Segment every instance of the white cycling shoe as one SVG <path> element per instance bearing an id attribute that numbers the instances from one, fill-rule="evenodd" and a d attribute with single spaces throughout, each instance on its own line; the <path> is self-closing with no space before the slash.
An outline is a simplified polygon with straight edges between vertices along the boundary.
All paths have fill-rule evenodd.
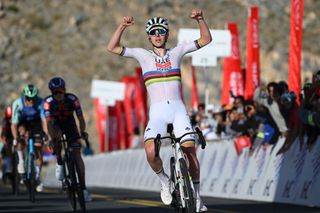
<path id="1" fill-rule="evenodd" d="M 201 199 L 202 198 L 197 198 L 196 201 L 196 212 L 206 212 L 208 209 L 207 208 L 203 203 Z"/>
<path id="2" fill-rule="evenodd" d="M 64 175 L 63 166 L 56 163 L 56 174 L 55 172 L 56 178 L 60 181 L 62 181 L 64 179 Z"/>
<path id="3" fill-rule="evenodd" d="M 43 184 L 39 179 L 38 184 L 36 188 L 37 193 L 38 192 L 42 192 L 43 190 Z"/>
<path id="4" fill-rule="evenodd" d="M 170 190 L 170 179 L 167 184 L 161 184 L 161 194 L 160 192 L 162 202 L 166 205 L 170 205 L 172 202 L 172 198 L 173 200 Z"/>
<path id="5" fill-rule="evenodd" d="M 88 190 L 84 189 L 83 192 L 85 202 L 89 202 L 92 201 L 92 197 L 90 193 L 89 194 Z"/>

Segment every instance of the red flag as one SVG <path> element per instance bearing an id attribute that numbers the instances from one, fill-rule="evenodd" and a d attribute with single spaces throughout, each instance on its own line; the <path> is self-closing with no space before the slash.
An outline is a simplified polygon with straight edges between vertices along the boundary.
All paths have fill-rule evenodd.
<path id="1" fill-rule="evenodd" d="M 121 101 L 116 101 L 116 113 L 118 128 L 118 136 L 117 140 L 118 140 L 120 145 L 120 149 L 124 149 L 123 150 L 128 148 L 127 134 L 127 130 L 126 119 L 124 109 L 124 103 Z"/>
<path id="2" fill-rule="evenodd" d="M 198 94 L 196 78 L 195 73 L 195 68 L 196 67 L 192 66 L 192 77 L 191 94 L 191 105 L 193 109 L 197 110 L 199 102 L 199 98 Z"/>
<path id="3" fill-rule="evenodd" d="M 118 132 L 119 132 L 117 115 L 117 111 L 115 106 L 108 106 L 107 110 L 108 112 L 107 128 L 108 142 L 107 141 L 108 146 L 107 147 L 108 151 L 118 150 L 120 146 L 119 141 L 120 141 Z"/>
<path id="4" fill-rule="evenodd" d="M 245 86 L 245 91 L 244 96 L 246 100 L 251 99 L 253 98 L 254 90 L 259 86 L 260 82 L 260 70 L 259 49 L 259 45 L 258 18 L 259 14 L 258 7 L 251 7 L 249 13 L 247 25 L 247 55 L 246 59 L 247 59 L 246 63 Z"/>
<path id="5" fill-rule="evenodd" d="M 304 4 L 303 0 L 291 0 L 291 9 L 290 32 L 290 44 L 289 51 L 288 82 L 289 90 L 291 90 L 295 92 L 298 98 L 297 99 L 298 103 L 300 103 L 299 96 L 300 98 L 301 78 L 301 58 L 302 36 L 302 32 L 303 10 Z"/>
<path id="6" fill-rule="evenodd" d="M 232 39 L 231 48 L 231 56 L 229 57 L 224 58 L 223 65 L 223 78 L 221 104 L 224 105 L 228 104 L 232 102 L 232 98 L 230 95 L 230 90 L 235 96 L 239 95 L 243 95 L 244 86 L 243 85 L 243 73 L 241 67 L 241 59 L 240 54 L 239 41 L 238 28 L 236 23 L 228 23 L 228 30 L 230 31 Z"/>
<path id="7" fill-rule="evenodd" d="M 138 125 L 135 107 L 136 91 L 137 93 L 136 85 L 138 80 L 137 77 L 126 76 L 122 78 L 122 81 L 125 85 L 125 89 L 124 106 L 124 110 L 126 119 L 127 129 L 127 136 L 128 146 L 131 147 L 130 143 L 132 139 L 132 136 L 134 132 L 134 128 L 138 127 Z"/>
<path id="8" fill-rule="evenodd" d="M 139 127 L 141 122 L 144 128 L 147 124 L 147 94 L 146 87 L 145 87 L 142 75 L 142 70 L 139 66 L 138 68 L 137 66 L 136 71 L 137 80 L 136 85 L 137 89 L 136 90 L 136 97 L 135 102 L 136 108 L 136 113 L 139 125 Z"/>
<path id="9" fill-rule="evenodd" d="M 107 106 L 104 104 L 97 98 L 94 99 L 94 104 L 96 116 L 97 125 L 99 140 L 99 146 L 100 152 L 104 152 L 105 150 L 105 140 L 106 142 L 105 133 L 106 128 Z"/>

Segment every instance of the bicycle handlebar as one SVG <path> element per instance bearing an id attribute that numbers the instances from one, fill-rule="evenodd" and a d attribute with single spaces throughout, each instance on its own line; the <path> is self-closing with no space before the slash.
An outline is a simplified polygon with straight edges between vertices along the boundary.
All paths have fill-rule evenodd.
<path id="1" fill-rule="evenodd" d="M 158 133 L 155 139 L 154 138 L 155 148 L 155 156 L 158 157 L 159 155 L 159 151 L 160 147 L 159 144 L 161 143 L 161 139 L 171 139 L 177 143 L 180 142 L 181 139 L 187 135 L 193 134 L 197 134 L 199 138 L 199 143 L 201 144 L 201 148 L 204 149 L 205 149 L 206 145 L 206 142 L 201 130 L 197 127 L 196 127 L 194 132 L 188 132 L 182 135 L 181 137 L 177 138 L 174 137 L 170 135 L 171 136 L 167 136 L 161 137 L 160 133 L 159 135 Z"/>

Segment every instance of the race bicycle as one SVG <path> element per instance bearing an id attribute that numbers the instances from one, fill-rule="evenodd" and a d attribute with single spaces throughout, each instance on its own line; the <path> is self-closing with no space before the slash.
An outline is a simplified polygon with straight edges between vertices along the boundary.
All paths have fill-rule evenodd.
<path id="1" fill-rule="evenodd" d="M 170 177 L 172 184 L 173 190 L 172 194 L 173 200 L 171 204 L 177 212 L 194 213 L 196 208 L 195 201 L 195 197 L 194 188 L 191 176 L 190 176 L 188 167 L 187 158 L 183 152 L 181 148 L 180 142 L 183 137 L 187 135 L 198 135 L 198 139 L 202 149 L 204 149 L 206 145 L 206 142 L 202 134 L 201 130 L 196 126 L 195 131 L 186 133 L 180 137 L 176 138 L 173 132 L 173 125 L 169 124 L 167 128 L 168 136 L 161 137 L 159 133 L 154 141 L 155 145 L 155 156 L 158 157 L 162 138 L 163 139 L 170 139 L 172 148 L 172 155 L 170 159 Z"/>
<path id="2" fill-rule="evenodd" d="M 69 139 L 67 139 L 65 134 L 62 134 L 62 137 L 60 141 L 61 145 L 62 157 L 63 163 L 64 179 L 62 183 L 63 183 L 63 188 L 66 190 L 69 202 L 73 211 L 76 211 L 77 207 L 77 198 L 82 212 L 86 212 L 86 206 L 83 191 L 84 186 L 82 186 L 79 180 L 79 173 L 75 160 L 73 153 L 73 147 L 69 146 Z"/>

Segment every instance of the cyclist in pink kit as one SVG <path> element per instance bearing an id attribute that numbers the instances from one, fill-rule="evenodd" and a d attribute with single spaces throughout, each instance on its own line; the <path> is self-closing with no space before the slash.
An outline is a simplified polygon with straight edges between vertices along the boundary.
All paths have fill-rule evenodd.
<path id="1" fill-rule="evenodd" d="M 148 92 L 150 104 L 149 115 L 149 121 L 144 133 L 144 142 L 148 163 L 158 176 L 161 182 L 161 199 L 164 204 L 170 205 L 172 201 L 172 196 L 170 190 L 170 179 L 163 169 L 161 157 L 155 157 L 154 146 L 154 140 L 158 134 L 165 135 L 167 128 L 167 124 L 172 123 L 174 127 L 175 136 L 179 137 L 185 133 L 193 130 L 190 121 L 186 108 L 181 97 L 181 78 L 180 65 L 182 57 L 188 53 L 197 50 L 211 42 L 211 35 L 202 13 L 201 9 L 193 9 L 191 13 L 191 18 L 197 21 L 200 31 L 200 38 L 192 42 L 181 44 L 169 49 L 166 48 L 166 44 L 169 34 L 169 27 L 167 19 L 162 17 L 156 17 L 149 20 L 146 25 L 146 30 L 149 40 L 153 47 L 152 51 L 141 48 L 129 48 L 121 46 L 120 42 L 122 34 L 126 28 L 133 25 L 134 21 L 133 17 L 126 16 L 116 29 L 107 47 L 108 51 L 122 56 L 134 58 L 139 62 L 143 72 L 143 78 Z M 196 153 L 194 136 L 188 135 L 181 139 L 182 148 L 188 159 L 190 164 L 189 168 L 195 188 L 196 198 L 196 212 L 203 212 L 207 210 L 200 197 L 199 191 L 200 168 Z"/>

